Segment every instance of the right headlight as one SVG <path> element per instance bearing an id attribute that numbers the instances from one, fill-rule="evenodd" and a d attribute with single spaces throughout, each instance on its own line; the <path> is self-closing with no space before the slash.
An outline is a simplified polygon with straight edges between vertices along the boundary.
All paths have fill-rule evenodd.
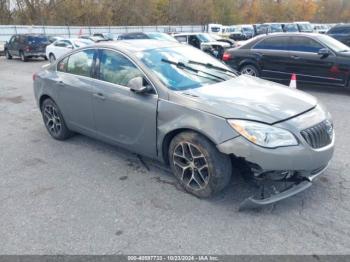
<path id="1" fill-rule="evenodd" d="M 228 120 L 228 122 L 232 128 L 236 131 L 241 135 L 251 142 L 262 147 L 273 148 L 285 146 L 291 146 L 298 145 L 298 141 L 292 133 L 287 130 L 280 128 L 261 123 L 252 121 L 242 120 Z"/>

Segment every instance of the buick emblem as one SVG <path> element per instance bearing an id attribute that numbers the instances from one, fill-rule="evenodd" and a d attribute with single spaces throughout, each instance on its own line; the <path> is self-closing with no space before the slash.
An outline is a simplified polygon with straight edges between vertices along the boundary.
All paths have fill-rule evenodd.
<path id="1" fill-rule="evenodd" d="M 327 120 L 325 121 L 326 131 L 330 138 L 334 137 L 333 136 L 333 126 L 331 122 L 332 121 Z"/>

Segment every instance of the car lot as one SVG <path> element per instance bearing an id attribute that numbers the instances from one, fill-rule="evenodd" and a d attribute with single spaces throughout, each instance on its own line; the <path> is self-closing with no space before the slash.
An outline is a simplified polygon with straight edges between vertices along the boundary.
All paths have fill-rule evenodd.
<path id="1" fill-rule="evenodd" d="M 349 174 L 350 162 L 349 137 L 350 127 L 348 120 L 350 91 L 312 87 L 305 88 L 326 105 L 333 115 L 336 131 L 336 151 L 329 169 L 310 189 L 294 197 L 261 210 L 238 212 L 239 203 L 254 191 L 238 175 L 234 177 L 230 186 L 225 192 L 209 200 L 200 200 L 182 191 L 165 167 L 121 149 L 78 135 L 65 142 L 58 142 L 49 137 L 42 122 L 40 114 L 35 104 L 32 89 L 32 74 L 47 62 L 39 59 L 24 63 L 17 59 L 8 61 L 0 57 L 0 142 L 1 146 L 0 157 L 0 222 L 0 253 L 7 254 L 156 254 L 182 254 L 187 253 L 204 254 L 345 254 L 350 252 L 350 179 Z"/>

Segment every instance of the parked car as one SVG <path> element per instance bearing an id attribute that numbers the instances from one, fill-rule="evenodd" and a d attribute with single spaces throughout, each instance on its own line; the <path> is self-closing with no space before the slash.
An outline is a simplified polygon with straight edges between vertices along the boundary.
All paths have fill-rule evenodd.
<path id="1" fill-rule="evenodd" d="M 263 24 L 255 24 L 253 25 L 254 31 L 254 35 L 259 35 L 273 33 L 278 33 L 283 32 L 282 24 L 280 23 L 265 23 Z"/>
<path id="2" fill-rule="evenodd" d="M 1 56 L 5 54 L 4 49 L 5 51 L 5 42 L 0 42 L 0 56 Z"/>
<path id="3" fill-rule="evenodd" d="M 51 64 L 52 63 L 58 58 L 65 54 L 73 49 L 75 49 L 86 46 L 94 44 L 95 43 L 91 40 L 87 39 L 73 38 L 69 38 L 71 39 L 66 39 L 58 40 L 51 44 L 46 47 L 46 56 L 49 60 Z"/>
<path id="4" fill-rule="evenodd" d="M 108 40 L 107 40 L 104 38 L 100 36 L 85 35 L 82 35 L 78 36 L 78 38 L 90 40 L 96 43 L 106 41 L 110 41 Z"/>
<path id="5" fill-rule="evenodd" d="M 246 40 L 252 38 L 254 35 L 254 29 L 252 25 L 236 25 L 234 26 L 229 26 L 226 30 L 226 36 L 227 34 L 229 38 L 235 41 L 236 41 Z"/>
<path id="6" fill-rule="evenodd" d="M 41 57 L 47 59 L 45 52 L 46 46 L 50 44 L 48 37 L 46 35 L 34 34 L 18 34 L 12 36 L 9 41 L 5 43 L 5 54 L 7 59 L 12 59 L 13 56 L 17 56 L 21 58 L 24 62 L 33 57 L 37 58 Z"/>
<path id="7" fill-rule="evenodd" d="M 64 39 L 64 37 L 56 36 L 48 36 L 49 42 L 52 43 L 58 40 L 60 40 Z"/>
<path id="8" fill-rule="evenodd" d="M 321 85 L 331 85 L 349 87 L 350 53 L 350 48 L 338 41 L 326 35 L 311 33 L 284 33 L 261 36 L 238 48 L 226 50 L 223 58 L 228 65 L 244 74 L 248 74 L 280 82 L 285 82 L 290 80 L 292 73 L 297 74 L 298 83 L 309 83 Z"/>
<path id="9" fill-rule="evenodd" d="M 175 33 L 174 38 L 181 43 L 183 43 L 191 45 L 197 48 L 202 50 L 207 53 L 210 54 L 215 57 L 221 59 L 223 54 L 226 49 L 230 47 L 230 44 L 225 42 L 218 41 L 211 36 L 210 34 L 204 33 L 179 33 L 181 34 L 176 34 Z"/>
<path id="10" fill-rule="evenodd" d="M 93 36 L 96 37 L 102 38 L 107 41 L 111 41 L 115 40 L 115 36 L 111 33 L 94 33 Z"/>
<path id="11" fill-rule="evenodd" d="M 293 22 L 298 26 L 299 32 L 310 33 L 314 32 L 313 28 L 310 22 L 304 21 L 300 21 L 302 22 Z"/>
<path id="12" fill-rule="evenodd" d="M 231 47 L 236 47 L 237 45 L 236 41 L 233 40 L 228 38 L 222 37 L 218 35 L 214 34 L 212 34 L 211 37 L 217 41 L 220 42 L 228 43 L 230 46 Z"/>
<path id="13" fill-rule="evenodd" d="M 328 26 L 325 24 L 313 24 L 313 28 L 314 32 L 324 34 L 329 30 Z"/>
<path id="14" fill-rule="evenodd" d="M 228 67 L 216 59 L 192 47 L 171 42 L 149 40 L 104 43 L 72 51 L 34 75 L 34 93 L 46 127 L 50 135 L 56 140 L 65 140 L 75 132 L 82 133 L 160 161 L 170 165 L 172 171 L 185 190 L 199 197 L 209 197 L 219 192 L 228 185 L 232 174 L 238 168 L 245 169 L 244 174 L 251 179 L 260 183 L 275 181 L 284 189 L 250 198 L 244 201 L 241 208 L 260 206 L 278 201 L 298 193 L 308 188 L 314 179 L 325 170 L 333 154 L 334 140 L 332 120 L 327 110 L 312 96 L 262 79 L 244 75 L 238 76 Z"/>
<path id="15" fill-rule="evenodd" d="M 280 24 L 282 25 L 283 32 L 299 32 L 299 28 L 298 28 L 297 24 L 293 23 L 284 23 Z"/>
<path id="16" fill-rule="evenodd" d="M 177 42 L 177 40 L 173 37 L 165 33 L 155 32 L 133 32 L 131 33 L 126 33 L 118 35 L 117 41 L 118 40 L 130 40 L 135 39 L 151 39 L 167 41 L 173 41 Z"/>
<path id="17" fill-rule="evenodd" d="M 328 35 L 349 46 L 350 46 L 350 24 L 341 24 L 333 27 L 327 32 L 327 36 Z"/>

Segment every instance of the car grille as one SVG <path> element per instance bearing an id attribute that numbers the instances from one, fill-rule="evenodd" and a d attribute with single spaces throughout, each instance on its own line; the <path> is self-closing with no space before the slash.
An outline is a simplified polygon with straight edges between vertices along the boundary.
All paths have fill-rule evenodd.
<path id="1" fill-rule="evenodd" d="M 333 136 L 333 127 L 330 121 L 326 120 L 316 125 L 301 131 L 301 133 L 303 137 L 312 148 L 321 148 L 331 143 Z"/>

